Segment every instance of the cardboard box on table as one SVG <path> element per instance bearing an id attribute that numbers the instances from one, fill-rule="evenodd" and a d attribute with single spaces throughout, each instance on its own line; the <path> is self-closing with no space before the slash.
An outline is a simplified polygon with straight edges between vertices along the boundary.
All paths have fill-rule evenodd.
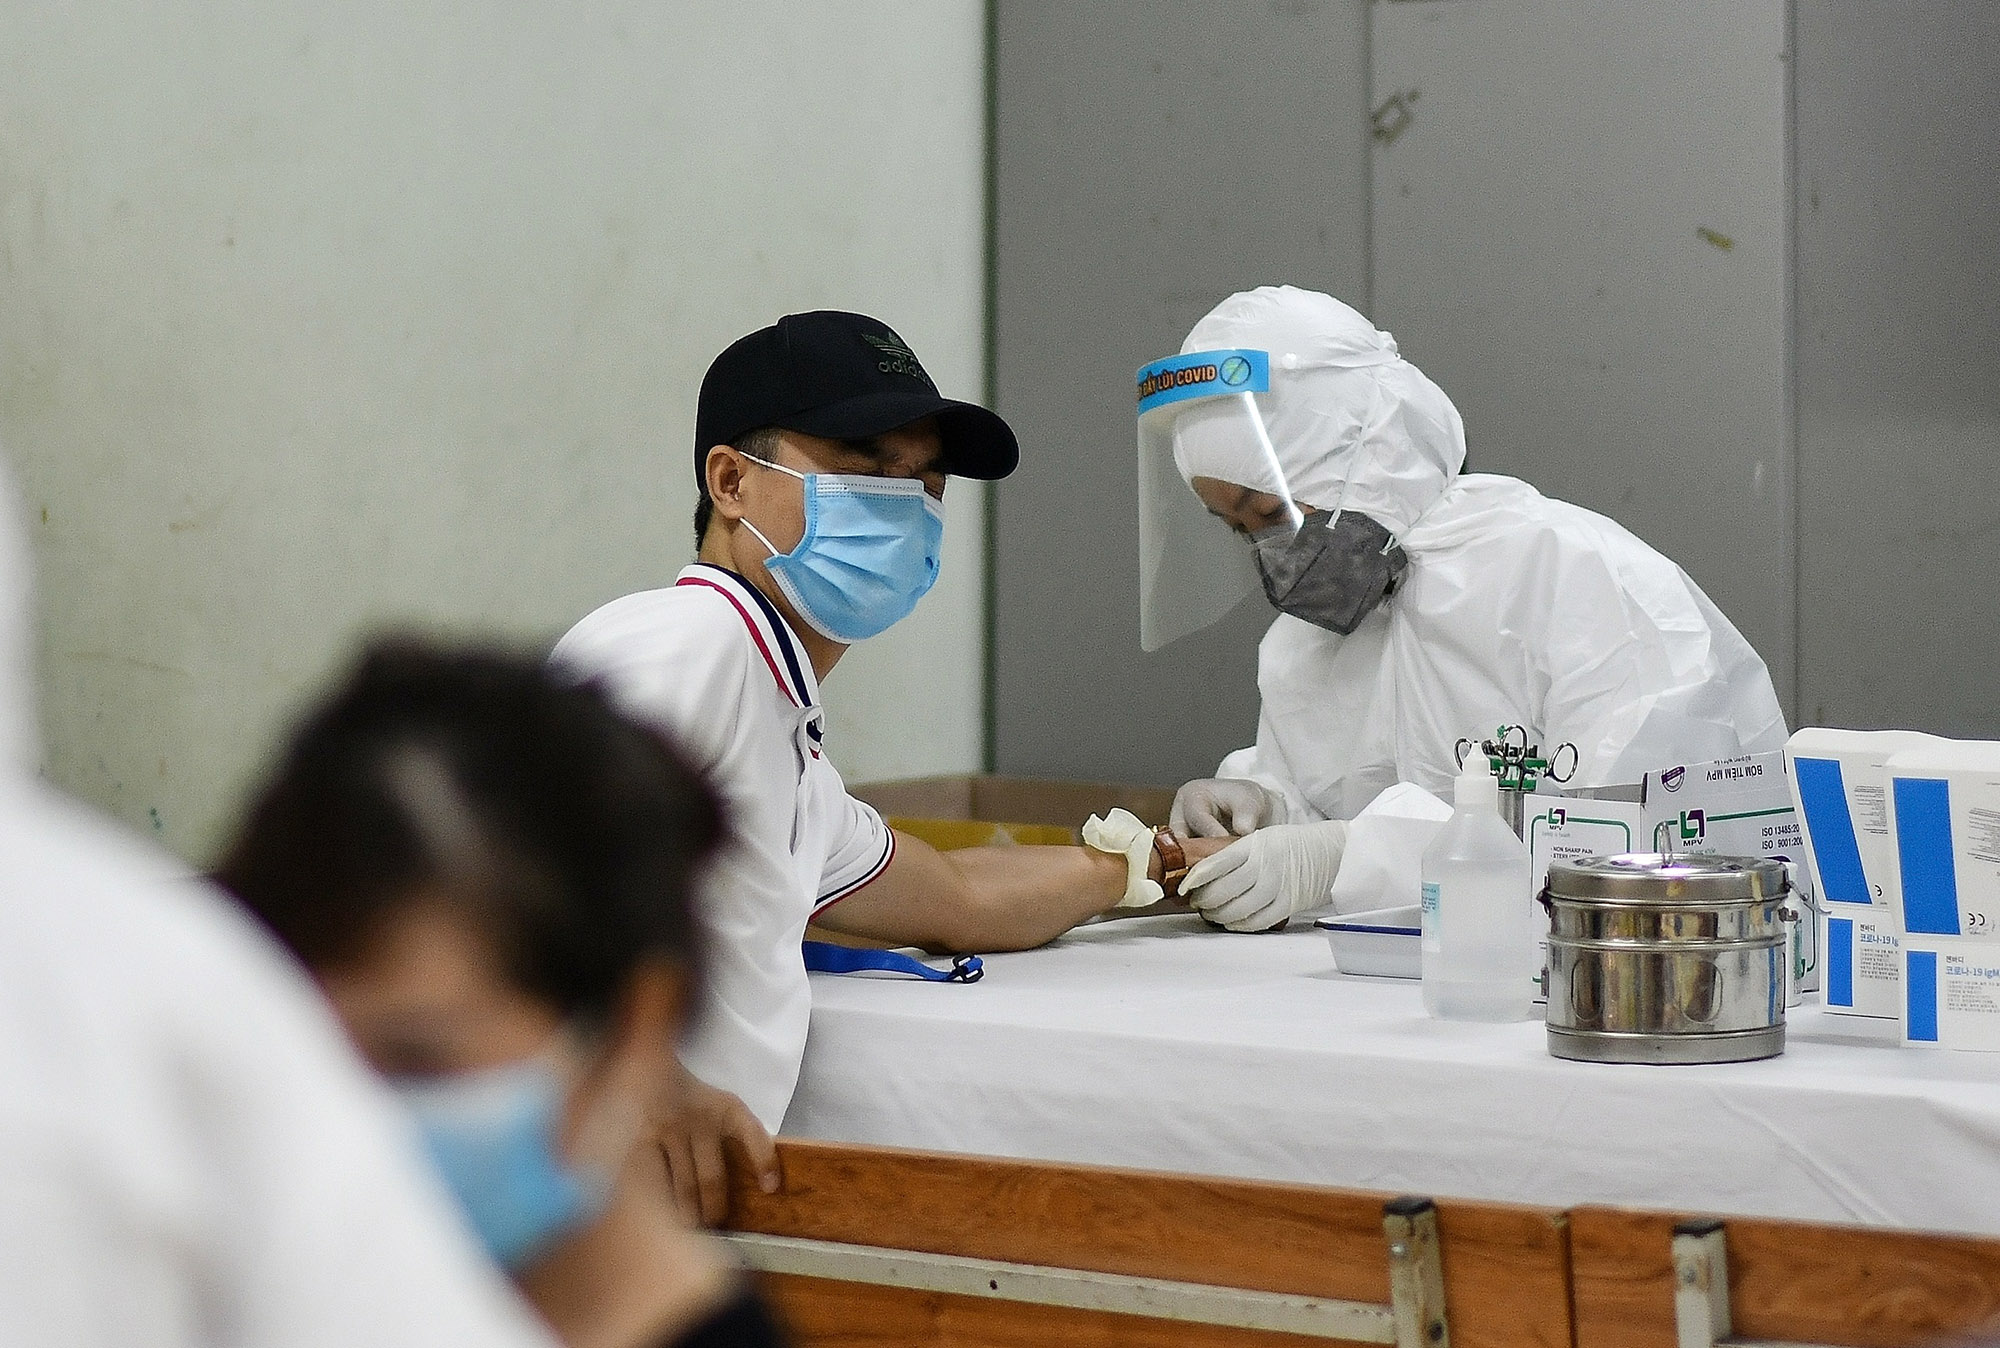
<path id="1" fill-rule="evenodd" d="M 1906 1043 L 2000 1051 L 2000 741 L 1934 741 L 1892 754 L 1885 762 L 1895 881 L 1902 922 L 1903 1038 Z"/>
<path id="2" fill-rule="evenodd" d="M 1003 842 L 1080 845 L 1082 824 L 1091 815 L 1123 807 L 1151 825 L 1168 822 L 1175 789 L 987 775 L 954 775 L 866 784 L 850 788 L 853 795 L 878 809 L 892 826 L 945 850 Z"/>
<path id="3" fill-rule="evenodd" d="M 1538 891 L 1552 862 L 1628 852 L 1651 852 L 1762 857 L 1803 863 L 1802 839 L 1782 752 L 1671 767 L 1644 775 L 1635 800 L 1536 795 L 1528 801 L 1525 827 Z M 1821 985 L 1817 923 L 1811 920 L 1814 890 L 1808 868 L 1800 864 L 1796 877 L 1806 911 L 1794 928 L 1791 968 L 1795 991 L 1813 991 Z"/>

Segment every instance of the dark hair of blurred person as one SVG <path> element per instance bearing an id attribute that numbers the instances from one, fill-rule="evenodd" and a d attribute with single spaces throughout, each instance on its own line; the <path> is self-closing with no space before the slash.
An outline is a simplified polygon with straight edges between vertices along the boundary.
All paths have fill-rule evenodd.
<path id="1" fill-rule="evenodd" d="M 310 716 L 252 806 L 217 875 L 315 975 L 361 1052 L 393 1084 L 416 1118 L 434 1164 L 482 1241 L 564 1339 L 579 1348 L 772 1342 L 770 1322 L 713 1242 L 685 1229 L 673 1208 L 658 1150 L 641 1144 L 647 1119 L 678 1080 L 672 1048 L 700 985 L 702 959 L 690 891 L 724 831 L 715 797 L 662 739 L 616 714 L 597 690 L 557 685 L 536 661 L 490 652 L 440 652 L 402 642 L 375 647 L 327 704 Z"/>

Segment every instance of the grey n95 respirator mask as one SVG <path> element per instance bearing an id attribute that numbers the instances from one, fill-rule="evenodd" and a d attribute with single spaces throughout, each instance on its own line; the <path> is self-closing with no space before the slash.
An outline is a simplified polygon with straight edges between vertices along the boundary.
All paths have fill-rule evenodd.
<path id="1" fill-rule="evenodd" d="M 1285 525 L 1253 534 L 1257 566 L 1268 601 L 1282 612 L 1338 634 L 1349 635 L 1395 589 L 1408 565 L 1408 556 L 1385 527 L 1367 515 L 1352 510 L 1306 514 L 1296 529 Z"/>

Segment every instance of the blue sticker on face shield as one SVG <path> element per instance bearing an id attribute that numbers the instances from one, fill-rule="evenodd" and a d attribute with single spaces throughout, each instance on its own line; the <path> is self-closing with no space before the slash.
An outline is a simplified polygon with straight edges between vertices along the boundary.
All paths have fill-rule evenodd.
<path id="1" fill-rule="evenodd" d="M 1192 353 L 1152 362 L 1137 371 L 1137 411 L 1142 414 L 1162 406 L 1193 399 L 1230 394 L 1261 393 L 1269 391 L 1269 355 L 1264 350 L 1232 349 Z"/>

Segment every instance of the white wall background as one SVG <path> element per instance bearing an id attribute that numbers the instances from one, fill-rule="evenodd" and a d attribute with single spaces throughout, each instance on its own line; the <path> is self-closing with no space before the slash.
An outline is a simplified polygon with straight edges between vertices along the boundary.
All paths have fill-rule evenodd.
<path id="1" fill-rule="evenodd" d="M 706 362 L 728 341 L 788 310 L 835 305 L 878 313 L 910 340 L 947 392 L 977 396 L 981 347 L 983 31 L 979 4 L 851 0 L 660 4 L 650 0 L 175 3 L 92 0 L 0 7 L 0 435 L 21 479 L 40 565 L 43 715 L 49 776 L 203 860 L 284 723 L 372 630 L 390 623 L 547 641 L 599 601 L 667 580 L 691 554 L 693 397 Z M 945 579 L 910 622 L 850 655 L 828 685 L 835 755 L 851 780 L 976 767 L 980 753 L 982 495 L 955 486 Z"/>

